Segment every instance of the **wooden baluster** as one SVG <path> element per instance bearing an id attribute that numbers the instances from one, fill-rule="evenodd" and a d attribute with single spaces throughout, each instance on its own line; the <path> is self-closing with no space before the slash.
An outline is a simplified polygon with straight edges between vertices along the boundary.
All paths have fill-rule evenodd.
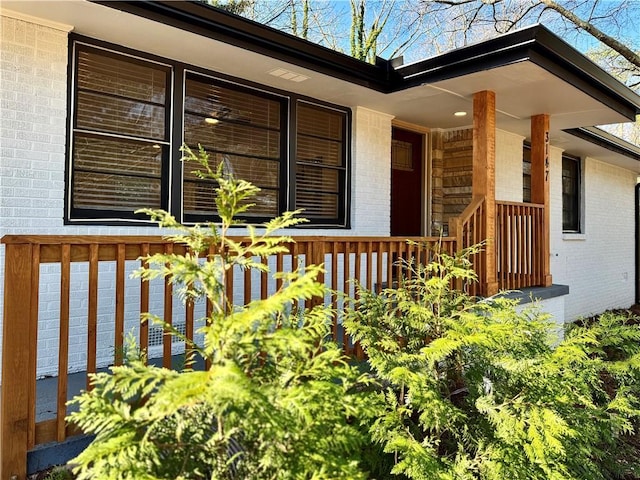
<path id="1" fill-rule="evenodd" d="M 252 270 L 247 267 L 244 271 L 243 299 L 245 305 L 249 304 L 252 300 Z"/>
<path id="2" fill-rule="evenodd" d="M 344 266 L 343 291 L 347 297 L 350 297 L 350 285 L 349 280 L 351 279 L 350 270 L 350 257 L 351 245 L 349 241 L 344 243 L 344 256 L 343 254 Z M 344 330 L 343 341 L 343 350 L 346 355 L 351 355 L 352 351 L 350 343 L 351 343 L 348 333 Z"/>
<path id="3" fill-rule="evenodd" d="M 373 290 L 373 277 L 372 273 L 373 267 L 373 249 L 372 242 L 368 240 L 367 244 L 366 257 L 366 284 L 369 291 Z"/>
<path id="4" fill-rule="evenodd" d="M 383 254 L 385 243 L 382 241 L 378 241 L 378 250 L 376 260 L 376 293 L 380 293 L 382 289 L 383 277 Z"/>
<path id="5" fill-rule="evenodd" d="M 387 288 L 393 288 L 393 256 L 395 252 L 395 245 L 393 241 L 388 241 L 387 264 L 386 263 L 387 270 Z"/>
<path id="6" fill-rule="evenodd" d="M 268 298 L 268 274 L 265 270 L 265 272 L 261 272 L 260 277 L 260 298 L 264 300 Z M 268 258 L 265 257 L 265 258 L 260 259 L 263 264 L 268 266 Z"/>
<path id="7" fill-rule="evenodd" d="M 149 322 L 145 320 L 146 321 L 141 321 L 140 328 L 140 346 L 141 350 L 144 355 L 144 361 L 146 365 L 148 362 L 148 353 L 149 331 Z M 140 314 L 149 313 L 149 282 L 142 279 L 140 281 Z M 149 244 L 144 242 L 141 246 L 141 264 L 141 268 L 148 269 L 149 265 L 145 257 L 149 256 Z"/>
<path id="8" fill-rule="evenodd" d="M 276 272 L 282 272 L 284 267 L 283 266 L 283 253 L 277 253 L 276 256 Z M 283 282 L 282 278 L 278 278 L 277 280 L 276 278 L 276 291 L 278 291 L 282 288 Z"/>
<path id="9" fill-rule="evenodd" d="M 226 271 L 225 282 L 225 295 L 226 303 L 224 307 L 226 312 L 230 312 L 231 307 L 234 303 L 234 279 L 235 267 L 233 266 Z"/>
<path id="10" fill-rule="evenodd" d="M 354 276 L 358 281 L 362 286 L 362 273 L 361 269 L 362 265 L 362 257 L 363 251 L 361 242 L 358 241 L 356 244 L 356 248 L 355 267 Z M 356 358 L 362 360 L 364 356 L 361 346 L 357 342 L 354 346 Z M 357 291 L 353 293 L 357 300 L 360 296 Z"/>
<path id="11" fill-rule="evenodd" d="M 89 262 L 88 285 L 87 332 L 87 374 L 94 373 L 96 372 L 97 364 L 96 353 L 97 355 L 97 313 L 98 291 L 98 280 L 99 244 L 91 244 L 89 248 Z M 86 386 L 87 391 L 91 391 L 93 387 L 88 375 L 87 375 Z"/>
<path id="12" fill-rule="evenodd" d="M 169 275 L 164 278 L 164 297 L 163 320 L 165 324 L 163 328 L 163 355 L 162 364 L 164 368 L 170 369 L 172 365 L 172 346 L 173 334 L 170 334 L 170 328 L 173 324 L 173 288 L 170 282 L 171 276 Z M 168 255 L 172 254 L 174 245 L 171 242 L 164 245 L 164 253 Z M 167 262 L 166 267 L 170 266 Z"/>
<path id="13" fill-rule="evenodd" d="M 39 294 L 40 252 L 39 245 L 34 245 L 31 263 L 31 296 L 29 306 L 30 313 L 29 318 L 29 336 L 31 345 L 37 346 L 38 330 Z M 36 398 L 37 358 L 37 348 L 32 347 L 28 349 L 29 353 L 29 380 L 27 383 L 29 387 L 28 404 L 28 443 L 27 448 L 32 449 L 35 445 L 35 420 Z"/>
<path id="14" fill-rule="evenodd" d="M 185 334 L 184 332 L 185 340 L 184 345 L 185 349 L 184 354 L 184 370 L 191 370 L 193 366 L 193 360 L 195 356 L 195 351 L 193 347 L 194 333 L 194 317 L 195 303 L 191 294 L 194 289 L 194 285 L 191 283 L 187 285 L 188 293 L 185 304 Z M 189 255 L 193 258 L 195 258 L 198 252 L 194 252 L 188 247 L 186 247 L 185 255 Z"/>
<path id="15" fill-rule="evenodd" d="M 66 436 L 65 420 L 68 384 L 68 364 L 69 342 L 69 315 L 70 293 L 70 244 L 63 244 L 61 248 L 61 273 L 60 296 L 60 316 L 58 372 L 57 406 L 56 411 L 56 440 L 59 442 L 65 441 Z"/>
<path id="16" fill-rule="evenodd" d="M 339 243 L 335 240 L 331 242 L 331 287 L 332 291 L 331 296 L 332 300 L 331 305 L 333 310 L 332 321 L 332 337 L 334 342 L 338 342 L 339 334 L 339 327 L 338 322 L 339 318 L 338 309 L 338 251 Z"/>
<path id="17" fill-rule="evenodd" d="M 125 244 L 118 244 L 116 248 L 116 257 L 115 302 L 114 344 L 114 365 L 122 365 L 124 356 L 124 310 L 125 270 L 124 266 L 125 260 Z"/>

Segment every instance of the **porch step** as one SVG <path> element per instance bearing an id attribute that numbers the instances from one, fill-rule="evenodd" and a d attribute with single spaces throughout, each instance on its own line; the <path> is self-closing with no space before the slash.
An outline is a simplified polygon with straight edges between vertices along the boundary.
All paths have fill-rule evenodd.
<path id="1" fill-rule="evenodd" d="M 65 464 L 84 450 L 90 443 L 93 439 L 93 436 L 85 435 L 71 437 L 61 443 L 53 442 L 36 446 L 37 447 L 27 453 L 27 474 L 30 475 L 53 466 Z"/>

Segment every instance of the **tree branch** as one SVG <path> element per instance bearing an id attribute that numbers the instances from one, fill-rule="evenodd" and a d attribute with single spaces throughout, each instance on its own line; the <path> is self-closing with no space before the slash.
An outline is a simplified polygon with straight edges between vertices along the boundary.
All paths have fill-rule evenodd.
<path id="1" fill-rule="evenodd" d="M 621 42 L 614 38 L 606 34 L 590 23 L 583 20 L 572 12 L 552 0 L 540 0 L 540 2 L 550 9 L 555 11 L 578 27 L 590 34 L 597 39 L 614 50 L 631 63 L 640 69 L 640 55 L 633 51 Z"/>

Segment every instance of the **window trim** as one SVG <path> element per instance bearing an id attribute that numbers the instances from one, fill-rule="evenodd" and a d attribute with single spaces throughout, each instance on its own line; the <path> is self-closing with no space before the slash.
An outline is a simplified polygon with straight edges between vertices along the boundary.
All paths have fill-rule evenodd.
<path id="1" fill-rule="evenodd" d="M 352 109 L 302 95 L 269 87 L 182 62 L 175 61 L 122 46 L 71 33 L 69 37 L 67 76 L 67 130 L 66 134 L 64 204 L 63 220 L 65 225 L 142 226 L 155 226 L 145 215 L 123 215 L 123 211 L 113 210 L 101 210 L 89 211 L 103 214 L 94 216 L 77 216 L 78 209 L 72 209 L 73 144 L 77 99 L 76 70 L 76 45 L 80 44 L 90 48 L 102 50 L 115 56 L 125 56 L 147 63 L 155 63 L 169 68 L 165 117 L 169 152 L 167 158 L 163 160 L 161 176 L 161 196 L 162 208 L 170 212 L 184 224 L 189 225 L 206 221 L 219 222 L 219 217 L 205 218 L 185 218 L 183 206 L 183 165 L 180 148 L 184 141 L 184 106 L 187 73 L 190 73 L 234 86 L 240 90 L 261 93 L 269 97 L 281 98 L 283 107 L 281 122 L 283 129 L 281 144 L 281 157 L 280 214 L 288 210 L 295 210 L 296 164 L 295 159 L 297 130 L 296 119 L 296 108 L 299 101 L 344 113 L 344 177 L 340 183 L 340 207 L 337 219 L 313 219 L 294 228 L 330 228 L 349 229 L 351 214 L 351 187 Z M 240 227 L 262 223 L 272 217 L 256 217 L 252 216 L 234 226 Z"/>

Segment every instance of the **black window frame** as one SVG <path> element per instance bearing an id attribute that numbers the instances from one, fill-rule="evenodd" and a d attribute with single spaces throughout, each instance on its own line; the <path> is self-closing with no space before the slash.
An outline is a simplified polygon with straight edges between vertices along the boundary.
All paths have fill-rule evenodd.
<path id="1" fill-rule="evenodd" d="M 77 110 L 79 89 L 77 85 L 78 69 L 78 59 L 81 50 L 98 53 L 102 55 L 117 59 L 126 58 L 133 63 L 140 65 L 151 64 L 162 67 L 167 73 L 167 78 L 165 98 L 165 106 L 170 106 L 174 96 L 172 79 L 174 72 L 170 64 L 162 59 L 151 55 L 145 56 L 136 51 L 129 49 L 115 50 L 106 46 L 103 42 L 96 42 L 81 36 L 70 35 L 68 71 L 68 125 L 66 139 L 64 210 L 64 224 L 122 225 L 124 221 L 128 224 L 145 225 L 149 223 L 147 215 L 131 211 L 128 215 L 122 210 L 115 210 L 74 207 L 72 193 L 75 171 L 72 167 L 74 139 L 76 134 L 127 139 L 136 139 L 135 135 L 114 134 L 106 131 L 90 130 L 77 128 Z M 172 155 L 171 128 L 171 108 L 165 108 L 165 140 L 158 142 L 164 151 L 161 163 L 160 186 L 160 209 L 169 210 L 170 198 L 168 178 Z"/>
<path id="2" fill-rule="evenodd" d="M 580 158 L 569 154 L 563 153 L 562 158 L 561 185 L 562 191 L 562 229 L 563 233 L 578 234 L 582 232 L 582 178 L 582 166 Z M 569 192 L 565 191 L 565 178 L 569 178 L 565 174 L 565 162 L 570 162 L 575 167 L 571 170 L 575 173 L 575 178 L 570 178 L 574 183 L 574 192 Z M 565 213 L 569 208 L 573 211 L 572 215 L 573 219 L 570 224 L 565 221 Z"/>
<path id="3" fill-rule="evenodd" d="M 531 146 L 529 142 L 524 142 L 523 145 L 523 203 L 531 203 L 532 201 L 531 178 L 532 180 L 531 171 Z"/>
<path id="4" fill-rule="evenodd" d="M 98 49 L 116 57 L 127 57 L 143 63 L 150 62 L 167 66 L 170 70 L 168 77 L 166 119 L 165 126 L 168 130 L 168 152 L 163 159 L 161 185 L 161 208 L 171 213 L 184 224 L 189 225 L 208 221 L 220 222 L 218 215 L 185 215 L 183 211 L 183 167 L 181 148 L 184 142 L 185 86 L 187 75 L 195 75 L 232 88 L 271 98 L 281 99 L 283 107 L 281 118 L 281 153 L 279 199 L 279 213 L 296 209 L 296 147 L 297 127 L 296 122 L 297 106 L 301 101 L 344 114 L 344 168 L 339 180 L 338 192 L 340 209 L 336 218 L 316 218 L 295 228 L 333 228 L 350 229 L 351 145 L 352 112 L 350 108 L 266 86 L 185 63 L 172 60 L 72 33 L 69 37 L 68 88 L 68 110 L 64 202 L 64 225 L 102 225 L 106 226 L 153 225 L 144 214 L 127 214 L 121 210 L 95 209 L 85 210 L 74 208 L 72 204 L 73 167 L 73 142 L 78 90 L 75 72 L 77 68 L 76 47 Z M 274 217 L 252 215 L 241 219 L 240 227 L 249 224 L 259 224 Z"/>

